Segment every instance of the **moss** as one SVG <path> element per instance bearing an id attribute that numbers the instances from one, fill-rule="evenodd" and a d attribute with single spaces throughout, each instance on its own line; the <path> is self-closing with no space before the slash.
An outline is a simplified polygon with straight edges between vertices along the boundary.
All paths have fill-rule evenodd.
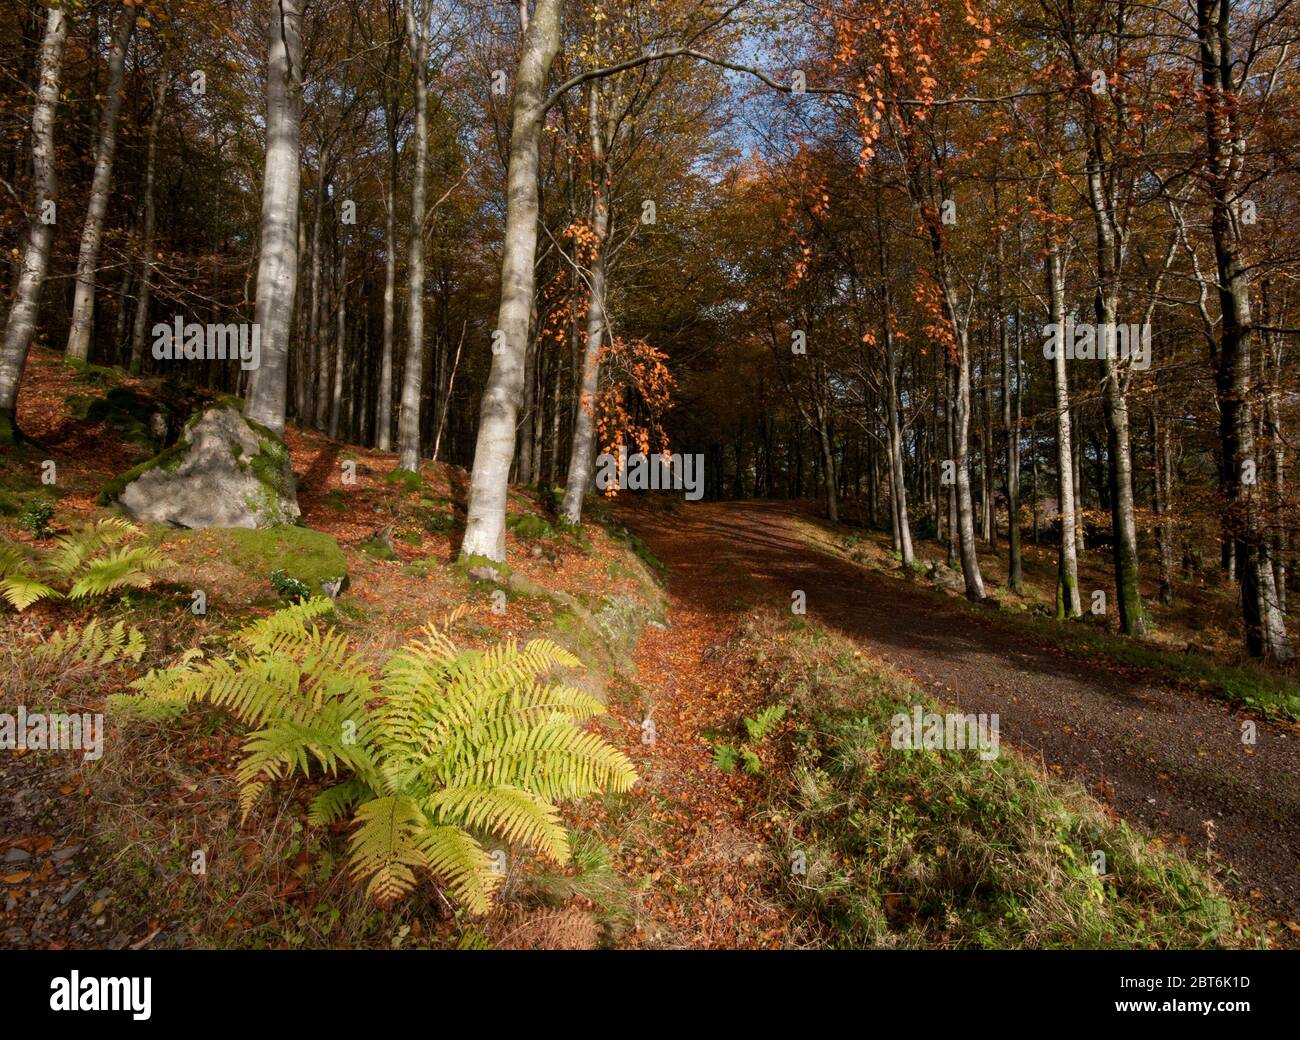
<path id="1" fill-rule="evenodd" d="M 285 506 L 286 501 L 297 501 L 291 484 L 292 474 L 290 453 L 283 440 L 266 426 L 245 417 L 245 421 L 259 436 L 259 452 L 247 460 L 248 469 L 262 486 L 258 501 L 249 501 L 248 505 L 258 516 L 260 521 L 271 526 L 291 522 L 293 517 Z"/>
<path id="2" fill-rule="evenodd" d="M 453 529 L 455 525 L 455 518 L 450 512 L 433 512 L 427 516 L 424 522 L 425 529 L 432 533 L 444 533 Z"/>
<path id="3" fill-rule="evenodd" d="M 213 403 L 213 407 L 229 408 L 243 414 L 245 402 L 243 398 L 234 395 L 226 394 L 219 394 Z M 267 435 L 274 436 L 269 430 L 266 430 Z M 250 425 L 254 422 L 249 419 Z"/>
<path id="4" fill-rule="evenodd" d="M 507 517 L 507 527 L 521 538 L 528 540 L 535 540 L 554 537 L 556 532 L 548 522 L 543 518 L 534 514 L 515 514 Z"/>
<path id="5" fill-rule="evenodd" d="M 393 561 L 398 559 L 397 555 L 391 546 L 379 538 L 373 538 L 362 543 L 358 547 L 361 552 L 380 560 Z"/>
<path id="6" fill-rule="evenodd" d="M 421 489 L 422 483 L 421 475 L 417 472 L 400 468 L 396 468 L 385 477 L 386 482 L 392 484 L 401 484 L 406 492 L 417 492 Z"/>
<path id="7" fill-rule="evenodd" d="M 459 558 L 450 565 L 452 571 L 468 579 L 468 571 L 480 567 L 487 567 L 495 570 L 503 581 L 511 576 L 512 570 L 508 564 L 492 560 L 488 557 L 480 555 L 470 555 Z"/>
<path id="8" fill-rule="evenodd" d="M 176 536 L 212 549 L 223 559 L 236 564 L 245 572 L 269 578 L 272 572 L 278 570 L 303 582 L 314 591 L 319 591 L 321 579 L 336 578 L 348 572 L 346 558 L 335 540 L 328 535 L 308 528 L 286 525 L 259 529 L 212 529 L 183 533 Z"/>
<path id="9" fill-rule="evenodd" d="M 115 386 L 120 380 L 124 374 L 123 370 L 91 364 L 78 358 L 65 357 L 63 362 L 76 371 L 76 379 L 89 385 L 108 386 Z"/>

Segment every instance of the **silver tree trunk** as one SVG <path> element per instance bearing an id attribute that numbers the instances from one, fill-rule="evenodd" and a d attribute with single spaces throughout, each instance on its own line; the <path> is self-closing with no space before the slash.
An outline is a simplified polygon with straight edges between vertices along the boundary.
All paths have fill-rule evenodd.
<path id="1" fill-rule="evenodd" d="M 7 319 L 3 348 L 0 358 L 0 442 L 10 442 L 16 437 L 16 402 L 30 345 L 34 337 L 41 292 L 48 268 L 54 224 L 42 221 L 44 207 L 55 205 L 57 190 L 55 163 L 54 127 L 69 18 L 61 5 L 48 9 L 42 46 L 38 92 L 32 118 L 32 150 L 33 178 L 30 223 L 14 300 Z"/>
<path id="2" fill-rule="evenodd" d="M 606 241 L 609 229 L 609 200 L 610 182 L 603 131 L 599 118 L 598 89 L 594 84 L 589 95 L 589 134 L 595 176 L 592 220 L 596 251 L 590 270 L 590 295 L 587 326 L 587 339 L 583 357 L 579 406 L 576 413 L 566 487 L 561 513 L 567 524 L 578 525 L 581 521 L 583 500 L 592 479 L 594 460 L 595 423 L 594 410 L 599 386 L 600 364 L 605 327 L 606 263 Z"/>
<path id="3" fill-rule="evenodd" d="M 339 426 L 344 377 L 344 364 L 346 344 L 346 295 L 347 291 L 346 274 L 346 241 L 340 244 L 336 315 L 337 319 L 334 358 L 334 376 L 330 409 L 328 433 L 333 440 L 339 437 Z"/>
<path id="4" fill-rule="evenodd" d="M 533 293 L 538 211 L 538 151 L 544 116 L 545 90 L 550 69 L 560 45 L 561 0 L 538 0 L 524 37 L 515 83 L 507 190 L 507 207 L 498 326 L 502 348 L 494 355 L 482 401 L 470 489 L 466 532 L 461 550 L 462 556 L 483 556 L 498 561 L 504 560 L 506 506 Z"/>
<path id="5" fill-rule="evenodd" d="M 428 147 L 427 106 L 427 30 L 422 17 L 417 19 L 413 0 L 407 0 L 405 9 L 409 42 L 415 73 L 415 150 L 408 253 L 408 341 L 404 368 L 398 428 L 399 467 L 415 472 L 419 470 L 420 448 L 420 412 L 423 377 L 424 329 L 424 277 L 425 273 L 423 232 L 426 201 L 426 171 Z"/>
<path id="6" fill-rule="evenodd" d="M 386 249 L 381 366 L 378 393 L 376 447 L 382 451 L 390 451 L 392 444 L 392 394 L 395 317 L 396 255 L 397 240 L 395 215 L 396 195 L 396 171 L 397 161 L 395 137 L 390 133 L 389 160 L 389 181 L 386 191 Z"/>
<path id="7" fill-rule="evenodd" d="M 1082 611 L 1078 581 L 1075 508 L 1069 391 L 1064 350 L 1057 349 L 1053 364 L 1056 410 L 1058 493 L 1061 531 L 1058 559 L 1057 617 L 1077 617 Z M 1047 263 L 1049 321 L 1061 330 L 1065 317 L 1064 280 L 1059 249 L 1054 241 L 1049 241 Z"/>
<path id="8" fill-rule="evenodd" d="M 73 312 L 67 347 L 68 357 L 86 360 L 89 356 L 94 322 L 96 278 L 116 147 L 117 125 L 122 102 L 125 58 L 138 13 L 137 7 L 123 8 L 114 34 L 109 59 L 109 76 L 88 209 L 82 233 L 77 269 Z"/>
<path id="9" fill-rule="evenodd" d="M 300 0 L 271 0 L 267 98 L 267 141 L 261 219 L 261 247 L 257 277 L 255 316 L 261 330 L 261 362 L 250 378 L 245 415 L 282 435 L 285 421 L 289 337 L 298 270 L 298 199 L 300 179 L 300 141 L 302 94 L 302 13 Z"/>

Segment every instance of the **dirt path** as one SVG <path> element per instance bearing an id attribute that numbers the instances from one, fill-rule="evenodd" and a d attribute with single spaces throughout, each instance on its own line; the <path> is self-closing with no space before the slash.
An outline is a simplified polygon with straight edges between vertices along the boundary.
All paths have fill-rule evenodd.
<path id="1" fill-rule="evenodd" d="M 669 514 L 628 513 L 627 520 L 669 568 L 674 627 L 716 625 L 718 616 L 732 613 L 751 594 L 785 610 L 795 589 L 806 592 L 808 615 L 857 640 L 958 709 L 999 714 L 1002 740 L 1041 761 L 1046 769 L 1080 782 L 1124 817 L 1168 841 L 1211 851 L 1227 884 L 1256 906 L 1291 922 L 1300 917 L 1300 741 L 1293 730 L 1260 722 L 1254 748 L 1241 744 L 1241 715 L 1221 703 L 1165 687 L 1129 670 L 1108 669 L 1026 641 L 1024 634 L 991 615 L 985 620 L 933 590 L 888 577 L 816 550 L 799 535 L 790 506 L 765 503 L 710 503 Z"/>

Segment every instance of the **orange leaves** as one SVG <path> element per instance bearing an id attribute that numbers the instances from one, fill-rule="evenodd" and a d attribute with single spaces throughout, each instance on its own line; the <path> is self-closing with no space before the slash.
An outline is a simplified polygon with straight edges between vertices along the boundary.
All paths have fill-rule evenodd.
<path id="1" fill-rule="evenodd" d="M 675 382 L 666 364 L 666 355 L 643 340 L 616 337 L 603 347 L 601 357 L 603 375 L 601 388 L 593 401 L 584 397 L 582 407 L 590 409 L 595 421 L 598 439 L 603 451 L 611 453 L 620 445 L 633 444 L 640 453 L 649 454 L 653 443 L 657 444 L 662 454 L 667 454 L 668 439 L 660 421 L 670 406 Z"/>

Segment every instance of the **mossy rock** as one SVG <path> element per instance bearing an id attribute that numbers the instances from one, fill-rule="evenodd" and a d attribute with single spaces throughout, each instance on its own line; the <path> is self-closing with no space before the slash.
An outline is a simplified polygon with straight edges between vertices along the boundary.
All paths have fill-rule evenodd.
<path id="1" fill-rule="evenodd" d="M 295 522 L 300 514 L 296 499 L 296 482 L 287 446 L 273 431 L 230 408 L 218 406 L 196 414 L 187 424 L 179 442 L 109 482 L 98 496 L 100 505 L 119 504 L 136 520 L 182 528 L 264 528 Z"/>

